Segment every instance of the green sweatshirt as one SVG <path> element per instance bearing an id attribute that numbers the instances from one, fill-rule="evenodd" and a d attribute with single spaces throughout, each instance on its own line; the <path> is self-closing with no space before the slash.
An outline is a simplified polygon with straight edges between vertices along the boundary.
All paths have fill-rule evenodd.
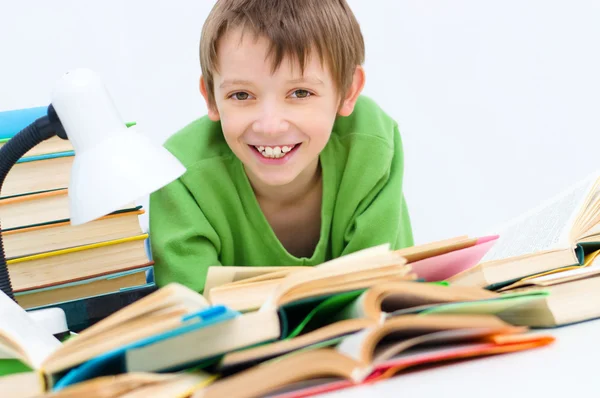
<path id="1" fill-rule="evenodd" d="M 149 212 L 150 224 L 150 238 L 157 284 L 161 286 L 171 282 L 180 283 L 202 293 L 208 267 L 219 265 L 270 266 L 317 265 L 336 257 L 387 242 L 395 249 L 413 245 L 411 226 L 403 192 L 403 150 L 397 124 L 369 98 L 361 95 L 351 116 L 337 118 L 329 141 L 320 155 L 323 185 L 320 239 L 312 256 L 299 258 L 289 254 L 277 238 L 261 209 L 241 163 L 225 143 L 220 124 L 203 117 L 193 122 L 169 138 L 165 145 L 188 169 L 183 176 L 151 195 Z"/>

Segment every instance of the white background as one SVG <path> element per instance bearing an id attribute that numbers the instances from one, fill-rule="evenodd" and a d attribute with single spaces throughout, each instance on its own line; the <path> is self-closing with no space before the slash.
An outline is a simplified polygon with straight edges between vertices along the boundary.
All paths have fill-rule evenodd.
<path id="1" fill-rule="evenodd" d="M 400 123 L 405 149 L 405 187 L 417 243 L 465 233 L 477 234 L 531 207 L 598 166 L 600 135 L 600 50 L 600 3 L 593 1 L 515 1 L 490 2 L 459 0 L 450 1 L 348 0 L 362 26 L 367 48 L 367 82 L 365 91 Z M 135 120 L 143 131 L 161 143 L 179 128 L 205 113 L 206 109 L 197 88 L 199 73 L 198 48 L 201 26 L 214 2 L 207 0 L 156 2 L 134 0 L 92 2 L 57 0 L 16 1 L 0 0 L 0 110 L 47 105 L 55 81 L 67 70 L 78 67 L 91 67 L 102 76 L 126 121 Z"/>

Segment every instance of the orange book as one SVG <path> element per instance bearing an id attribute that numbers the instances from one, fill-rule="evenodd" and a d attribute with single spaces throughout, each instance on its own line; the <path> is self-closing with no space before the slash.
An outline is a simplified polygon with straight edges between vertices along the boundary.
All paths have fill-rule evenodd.
<path id="1" fill-rule="evenodd" d="M 504 353 L 544 346 L 554 341 L 552 336 L 536 334 L 525 334 L 527 328 L 513 326 L 492 315 L 403 315 L 331 342 L 336 348 L 318 348 L 324 345 L 313 346 L 278 357 L 222 379 L 205 389 L 194 394 L 192 398 L 208 398 L 229 396 L 246 397 L 283 394 L 287 393 L 286 397 L 305 396 L 367 382 L 379 377 L 387 377 L 400 371 L 419 365 L 443 363 L 452 360 Z"/>

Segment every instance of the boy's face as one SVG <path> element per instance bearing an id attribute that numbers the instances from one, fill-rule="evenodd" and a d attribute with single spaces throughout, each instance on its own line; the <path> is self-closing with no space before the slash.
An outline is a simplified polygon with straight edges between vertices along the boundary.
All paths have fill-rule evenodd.
<path id="1" fill-rule="evenodd" d="M 216 107 L 209 106 L 209 117 L 213 120 L 221 120 L 224 136 L 230 148 L 242 162 L 251 181 L 263 185 L 280 187 L 294 182 L 301 176 L 311 178 L 307 173 L 316 173 L 319 155 L 328 141 L 337 114 L 351 113 L 352 109 L 340 108 L 340 96 L 328 69 L 317 57 L 310 57 L 302 75 L 298 65 L 285 57 L 279 68 L 273 73 L 271 59 L 267 59 L 268 40 L 262 37 L 257 39 L 250 33 L 242 34 L 241 29 L 231 31 L 219 40 L 218 55 L 219 72 L 214 75 L 214 94 Z M 206 98 L 206 91 L 201 80 L 202 91 Z"/>

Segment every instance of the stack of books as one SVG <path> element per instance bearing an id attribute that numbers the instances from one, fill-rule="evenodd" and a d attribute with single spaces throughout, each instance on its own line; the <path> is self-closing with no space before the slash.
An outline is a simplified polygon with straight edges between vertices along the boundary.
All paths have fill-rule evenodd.
<path id="1" fill-rule="evenodd" d="M 595 172 L 533 209 L 495 229 L 502 236 L 477 266 L 466 270 L 448 279 L 454 286 L 474 286 L 505 293 L 542 292 L 548 293 L 544 300 L 530 303 L 527 310 L 520 309 L 519 316 L 533 317 L 537 319 L 534 326 L 547 327 L 567 325 L 600 317 L 600 214 L 600 172 Z"/>
<path id="2" fill-rule="evenodd" d="M 411 264 L 434 258 L 438 273 L 452 264 L 456 257 L 468 258 L 479 245 L 467 243 L 461 237 L 394 252 L 384 245 L 353 253 L 311 268 L 274 267 L 254 269 L 247 267 L 213 267 L 208 274 L 209 287 L 203 296 L 179 284 L 170 284 L 119 311 L 63 343 L 35 329 L 19 307 L 0 295 L 0 315 L 8 321 L 0 326 L 0 348 L 33 369 L 0 378 L 0 389 L 18 397 L 46 396 L 56 398 L 78 396 L 94 397 L 139 396 L 192 397 L 257 397 L 261 396 L 300 397 L 378 381 L 417 367 L 435 366 L 469 358 L 509 353 L 547 346 L 555 340 L 552 336 L 528 330 L 526 316 L 518 324 L 498 315 L 510 309 L 515 314 L 532 302 L 545 299 L 542 293 L 499 293 L 476 287 L 453 286 L 443 282 L 428 282 L 415 273 Z"/>
<path id="3" fill-rule="evenodd" d="M 70 330 L 78 332 L 156 289 L 153 276 L 153 266 L 146 248 L 147 235 L 141 228 L 138 217 L 144 210 L 131 202 L 109 215 L 79 226 L 71 226 L 69 218 L 68 186 L 75 153 L 69 141 L 54 137 L 35 146 L 18 161 L 9 172 L 0 193 L 0 218 L 5 254 L 16 300 L 25 309 L 39 309 L 49 307 L 60 307 L 65 311 Z M 46 108 L 41 107 L 0 113 L 0 147 L 6 144 L 11 137 L 36 118 L 45 114 Z M 30 118 L 17 118 L 23 114 Z"/>

